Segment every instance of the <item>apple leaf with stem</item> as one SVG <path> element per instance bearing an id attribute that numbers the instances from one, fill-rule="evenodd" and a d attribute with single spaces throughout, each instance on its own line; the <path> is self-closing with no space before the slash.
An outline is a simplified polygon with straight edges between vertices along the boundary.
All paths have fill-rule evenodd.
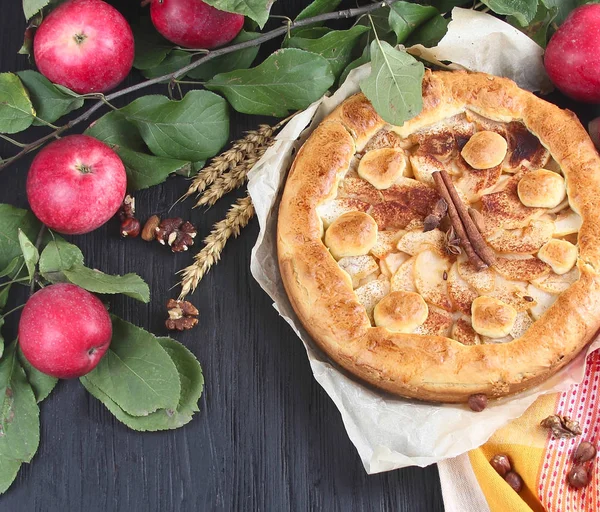
<path id="1" fill-rule="evenodd" d="M 85 100 L 75 93 L 67 94 L 63 87 L 59 88 L 38 72 L 31 70 L 25 70 L 16 73 L 28 91 L 35 110 L 38 117 L 49 123 L 53 123 L 64 115 L 83 106 Z M 34 120 L 33 125 L 43 125 L 42 121 Z"/>
<path id="2" fill-rule="evenodd" d="M 68 269 L 63 270 L 64 275 L 68 281 L 85 289 L 93 293 L 108 294 L 122 294 L 128 296 L 145 303 L 150 302 L 150 293 L 148 285 L 137 274 L 131 273 L 122 276 L 118 275 L 109 275 L 95 269 L 91 269 L 82 265 L 76 265 Z"/>
<path id="3" fill-rule="evenodd" d="M 343 84 L 346 79 L 351 71 L 362 65 L 369 63 L 371 61 L 370 52 L 370 46 L 368 45 L 364 47 L 361 56 L 349 63 L 341 74 L 338 80 L 339 85 Z"/>
<path id="4" fill-rule="evenodd" d="M 397 39 L 396 43 L 399 44 L 405 42 L 412 32 L 420 26 L 439 14 L 438 10 L 434 7 L 421 5 L 404 1 L 398 1 L 391 5 L 388 19 L 389 25 L 396 35 Z"/>
<path id="5" fill-rule="evenodd" d="M 315 0 L 311 3 L 300 12 L 295 19 L 300 20 L 308 18 L 321 14 L 333 11 L 338 7 L 342 0 Z"/>
<path id="6" fill-rule="evenodd" d="M 303 109 L 322 96 L 333 84 L 335 79 L 329 62 L 323 56 L 293 48 L 276 51 L 255 68 L 234 71 L 217 75 L 205 84 L 206 89 L 218 91 L 224 94 L 234 109 L 242 113 L 268 115 L 278 117 L 285 117 L 290 110 Z"/>
<path id="7" fill-rule="evenodd" d="M 181 68 L 190 64 L 193 54 L 187 51 L 178 49 L 173 49 L 161 63 L 154 67 L 141 70 L 142 73 L 145 78 L 149 79 L 162 76 L 176 71 Z"/>
<path id="8" fill-rule="evenodd" d="M 30 127 L 35 118 L 35 111 L 28 93 L 20 79 L 16 74 L 10 73 L 0 73 L 0 133 L 4 133 L 13 134 L 24 130 Z"/>
<path id="9" fill-rule="evenodd" d="M 41 224 L 30 211 L 18 208 L 8 204 L 0 203 L 0 237 L 3 241 L 0 245 L 0 269 L 6 269 L 14 258 L 22 256 L 21 248 L 18 235 L 19 229 L 30 239 L 35 239 L 41 227 Z"/>
<path id="10" fill-rule="evenodd" d="M 92 136 L 106 143 L 119 155 L 126 169 L 128 190 L 133 191 L 150 187 L 164 182 L 169 175 L 175 172 L 183 172 L 188 173 L 192 165 L 190 161 L 155 156 L 148 153 L 148 149 L 141 136 L 136 126 L 129 122 L 123 113 L 118 111 L 113 111 L 106 114 L 95 122 L 86 130 L 85 134 Z"/>
<path id="11" fill-rule="evenodd" d="M 30 19 L 50 3 L 50 0 L 23 0 L 23 9 L 26 20 Z"/>
<path id="12" fill-rule="evenodd" d="M 424 68 L 423 64 L 407 53 L 396 49 L 384 41 L 374 40 L 371 44 L 370 51 L 372 58 L 370 75 L 360 83 L 361 90 L 371 102 L 379 115 L 388 123 L 401 126 L 405 121 L 414 117 L 422 110 L 422 82 L 424 74 Z"/>
<path id="13" fill-rule="evenodd" d="M 97 270 L 85 267 L 83 263 L 83 256 L 78 247 L 59 238 L 48 243 L 41 254 L 39 267 L 41 275 L 52 283 L 68 281 L 94 293 L 109 294 L 123 294 L 146 303 L 149 302 L 150 294 L 148 285 L 138 276 L 132 273 L 123 276 L 109 275 Z"/>
<path id="14" fill-rule="evenodd" d="M 134 36 L 135 46 L 135 55 L 133 65 L 136 69 L 143 70 L 153 68 L 161 64 L 174 47 L 174 44 L 169 41 L 157 32 L 153 25 L 149 16 L 142 16 L 138 22 L 131 25 Z"/>
<path id="15" fill-rule="evenodd" d="M 336 30 L 330 31 L 318 39 L 305 38 L 294 35 L 286 41 L 286 47 L 297 48 L 320 55 L 327 59 L 331 66 L 332 71 L 335 77 L 338 77 L 351 60 L 351 53 L 359 38 L 364 33 L 370 30 L 367 26 L 356 25 L 348 30 Z"/>
<path id="16" fill-rule="evenodd" d="M 416 44 L 421 44 L 426 47 L 430 48 L 436 46 L 446 34 L 450 20 L 440 15 L 437 15 L 428 21 L 416 28 L 408 37 L 404 43 L 406 47 L 409 47 Z"/>
<path id="17" fill-rule="evenodd" d="M 25 357 L 20 348 L 18 350 L 18 355 L 19 361 L 25 373 L 35 395 L 37 403 L 39 403 L 46 399 L 52 391 L 58 382 L 57 378 L 44 374 L 33 367 Z"/>
<path id="18" fill-rule="evenodd" d="M 160 95 L 150 95 L 139 98 L 120 110 L 132 124 L 137 127 L 144 141 L 154 155 L 189 161 L 197 161 L 211 158 L 225 145 L 229 136 L 229 118 L 226 101 L 216 94 L 201 90 L 191 90 L 179 102 Z"/>
<path id="19" fill-rule="evenodd" d="M 548 40 L 548 30 L 558 15 L 558 7 L 547 7 L 542 3 L 540 3 L 537 8 L 536 15 L 526 27 L 523 27 L 514 16 L 508 16 L 506 21 L 530 37 L 534 41 L 543 48 L 546 47 Z"/>
<path id="20" fill-rule="evenodd" d="M 206 3 L 220 10 L 230 12 L 241 14 L 248 17 L 257 22 L 261 29 L 265 25 L 269 17 L 269 11 L 274 0 L 205 0 Z"/>
<path id="21" fill-rule="evenodd" d="M 35 269 L 37 264 L 39 260 L 39 252 L 38 250 L 21 229 L 18 229 L 18 239 L 25 263 L 27 269 L 29 274 L 29 278 L 33 279 L 35 273 Z"/>
<path id="22" fill-rule="evenodd" d="M 571 11 L 580 6 L 587 4 L 595 4 L 600 3 L 600 0 L 540 0 L 540 3 L 549 9 L 556 8 L 557 12 L 556 18 L 554 20 L 555 23 L 560 26 L 571 12 Z"/>
<path id="23" fill-rule="evenodd" d="M 537 10 L 538 0 L 482 0 L 483 3 L 496 13 L 502 15 L 510 15 L 515 17 L 515 18 L 521 26 L 526 26 L 532 21 L 536 14 Z"/>
<path id="24" fill-rule="evenodd" d="M 198 402 L 202 393 L 204 383 L 201 366 L 193 354 L 181 344 L 170 338 L 158 338 L 157 341 L 173 361 L 178 371 L 181 384 L 181 394 L 176 409 L 161 409 L 144 416 L 133 416 L 128 414 L 107 395 L 91 383 L 89 379 L 84 376 L 80 380 L 86 389 L 95 397 L 102 402 L 117 419 L 132 429 L 139 431 L 154 431 L 178 428 L 190 422 L 194 413 L 199 411 Z"/>
<path id="25" fill-rule="evenodd" d="M 187 74 L 188 77 L 199 80 L 207 80 L 220 73 L 232 71 L 238 69 L 246 69 L 250 67 L 257 56 L 261 45 L 256 45 L 211 60 L 199 66 Z M 260 36 L 259 33 L 242 30 L 232 42 L 232 44 L 253 40 Z"/>
<path id="26" fill-rule="evenodd" d="M 113 315 L 113 335 L 110 347 L 96 368 L 84 378 L 101 391 L 127 413 L 133 416 L 145 416 L 160 409 L 176 409 L 181 395 L 181 384 L 177 367 L 154 335 Z"/>
<path id="27" fill-rule="evenodd" d="M 11 485 L 15 479 L 17 475 L 22 464 L 22 462 L 17 460 L 13 460 L 0 455 L 0 494 L 3 494 Z"/>
<path id="28" fill-rule="evenodd" d="M 6 349 L 0 363 L 0 433 L 0 457 L 22 462 L 29 462 L 37 450 L 39 443 L 39 412 L 34 393 L 21 366 L 16 354 L 17 343 L 13 342 Z"/>
<path id="29" fill-rule="evenodd" d="M 55 237 L 55 239 L 49 242 L 43 250 L 40 257 L 39 264 L 39 271 L 44 278 L 51 282 L 64 281 L 60 273 L 77 265 L 83 265 L 84 258 L 82 253 L 78 247 L 65 241 L 59 237 Z"/>
<path id="30" fill-rule="evenodd" d="M 40 395 L 49 393 L 55 384 L 49 384 L 48 379 L 53 379 L 42 374 L 33 378 L 34 386 L 29 379 L 24 363 L 29 367 L 28 363 L 19 357 L 18 353 L 17 340 L 9 345 L 4 354 L 0 356 L 0 420 L 0 494 L 4 493 L 10 486 L 16 477 L 23 462 L 30 462 L 38 449 L 40 437 L 40 423 L 38 402 L 44 398 L 36 400 L 35 387 L 39 386 Z M 4 319 L 0 317 L 0 327 Z"/>

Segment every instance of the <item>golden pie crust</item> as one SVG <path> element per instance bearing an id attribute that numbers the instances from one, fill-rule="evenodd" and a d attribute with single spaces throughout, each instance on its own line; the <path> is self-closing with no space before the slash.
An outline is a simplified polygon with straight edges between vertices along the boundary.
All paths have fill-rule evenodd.
<path id="1" fill-rule="evenodd" d="M 546 380 L 575 357 L 600 329 L 600 157 L 576 116 L 519 88 L 510 80 L 479 73 L 428 71 L 423 81 L 423 112 L 400 127 L 385 124 L 362 93 L 348 98 L 317 127 L 300 150 L 289 173 L 280 206 L 278 224 L 278 256 L 283 282 L 295 312 L 316 343 L 341 367 L 378 388 L 405 397 L 444 402 L 463 402 L 478 392 L 494 398 L 515 393 Z M 501 132 L 513 149 L 500 166 L 476 171 L 457 157 L 463 167 L 450 174 L 460 195 L 480 210 L 485 221 L 485 238 L 500 258 L 496 268 L 477 274 L 461 256 L 443 256 L 444 232 L 422 233 L 422 217 L 430 213 L 437 196 L 429 177 L 455 151 L 447 139 L 435 136 L 436 123 L 443 121 L 462 147 L 473 133 L 463 133 L 465 115 L 469 123 L 476 122 L 478 131 Z M 359 243 L 360 256 L 341 258 L 339 264 L 324 243 L 326 228 L 346 211 L 365 212 L 379 225 L 378 241 L 367 251 L 373 239 Z M 547 165 L 564 177 L 569 199 L 553 210 L 518 205 L 518 183 L 522 176 Z M 559 276 L 535 254 L 556 236 L 577 246 L 577 266 Z M 421 311 L 410 293 L 419 292 L 428 304 L 427 321 L 408 334 L 376 326 L 372 312 L 379 302 L 397 289 L 404 292 L 378 307 L 379 323 L 414 327 L 399 309 L 404 302 Z M 389 150 L 374 154 L 358 173 L 361 158 L 370 151 L 383 148 L 407 151 L 409 164 Z M 426 273 L 415 274 L 414 266 L 443 270 L 444 280 L 441 284 Z M 382 178 L 373 185 L 359 176 L 370 177 L 377 162 L 382 162 Z M 473 329 L 472 312 L 482 333 L 512 334 L 500 339 L 487 338 Z M 570 252 L 551 244 L 547 262 Z M 399 168 L 412 167 L 413 177 L 399 177 Z M 539 199 L 523 185 L 520 192 Z M 492 160 L 497 157 L 498 149 L 492 148 Z M 494 300 L 476 299 L 489 294 Z M 507 288 L 512 279 L 518 286 Z M 394 200 L 401 191 L 403 201 Z M 416 274 L 421 280 L 415 290 Z"/>

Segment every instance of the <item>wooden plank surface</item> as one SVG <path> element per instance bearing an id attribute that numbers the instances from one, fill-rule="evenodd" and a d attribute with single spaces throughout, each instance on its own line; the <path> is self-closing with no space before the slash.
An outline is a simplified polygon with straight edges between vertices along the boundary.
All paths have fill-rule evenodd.
<path id="1" fill-rule="evenodd" d="M 281 320 L 249 272 L 249 258 L 258 230 L 255 220 L 239 239 L 228 244 L 221 263 L 209 273 L 192 299 L 201 312 L 199 328 L 176 337 L 197 355 L 205 371 L 206 387 L 200 406 L 201 410 L 192 423 L 179 430 L 163 433 L 134 433 L 121 424 L 76 381 L 62 381 L 42 407 L 42 437 L 39 451 L 30 465 L 25 465 L 11 489 L 0 500 L 1 511 L 108 511 L 147 512 L 217 510 L 436 511 L 443 509 L 436 468 L 410 468 L 372 476 L 366 475 L 356 452 L 346 435 L 337 409 L 312 377 L 303 346 L 286 323 Z M 71 239 L 83 250 L 88 265 L 110 273 L 138 272 L 151 284 L 152 301 L 148 306 L 130 299 L 116 298 L 110 308 L 128 320 L 164 336 L 165 301 L 176 292 L 168 290 L 176 283 L 175 272 L 192 261 L 192 253 L 174 255 L 160 245 L 118 238 L 118 224 L 114 220 L 93 233 Z M 0 17 L 0 72 L 29 68 L 26 57 L 17 55 L 25 26 L 20 0 L 3 1 Z M 135 194 L 140 219 L 155 213 L 164 214 L 186 188 L 186 181 L 179 176 L 163 185 Z M 26 208 L 25 179 L 32 158 L 25 158 L 0 173 L 0 201 Z M 214 222 L 221 219 L 236 194 L 232 194 L 211 209 L 190 211 L 191 201 L 178 205 L 171 214 L 191 219 L 199 229 L 198 241 L 207 234 Z M 232 139 L 268 119 L 232 114 Z M 273 11 L 294 16 L 308 1 L 280 0 Z M 17 333 L 14 318 L 3 331 L 9 340 Z M 0 143 L 0 155 L 7 156 L 14 151 L 7 143 Z M 143 93 L 164 93 L 166 88 L 158 86 Z M 25 294 L 12 298 L 14 304 L 22 302 Z M 44 129 L 31 129 L 32 139 Z M 130 84 L 141 79 L 135 72 Z M 117 104 L 127 104 L 133 96 Z"/>

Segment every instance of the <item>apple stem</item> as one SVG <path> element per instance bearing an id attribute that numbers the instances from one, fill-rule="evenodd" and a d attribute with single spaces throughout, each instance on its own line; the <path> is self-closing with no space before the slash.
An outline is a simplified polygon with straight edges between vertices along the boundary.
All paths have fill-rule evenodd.
<path id="1" fill-rule="evenodd" d="M 75 165 L 76 170 L 77 170 L 82 174 L 89 174 L 93 172 L 92 166 L 91 168 L 90 166 L 83 164 L 77 164 L 78 165 Z"/>
<path id="2" fill-rule="evenodd" d="M 89 118 L 108 101 L 148 87 L 157 84 L 171 81 L 185 75 L 190 71 L 207 62 L 223 55 L 259 45 L 286 34 L 292 29 L 311 25 L 315 23 L 338 19 L 356 18 L 370 13 L 380 8 L 396 3 L 399 0 L 381 0 L 375 3 L 356 8 L 352 8 L 318 15 L 289 23 L 265 33 L 254 39 L 234 44 L 209 51 L 202 57 L 187 65 L 171 73 L 150 79 L 107 95 L 79 116 L 62 126 L 58 127 L 36 117 L 42 123 L 55 129 L 55 131 L 25 146 L 19 153 L 7 159 L 0 161 L 0 171 L 20 158 L 44 145 L 45 143 Z M 86 97 L 84 94 L 76 97 Z"/>
<path id="3" fill-rule="evenodd" d="M 86 34 L 80 33 L 79 34 L 75 34 L 73 37 L 76 43 L 77 44 L 79 45 L 84 42 L 87 38 Z"/>

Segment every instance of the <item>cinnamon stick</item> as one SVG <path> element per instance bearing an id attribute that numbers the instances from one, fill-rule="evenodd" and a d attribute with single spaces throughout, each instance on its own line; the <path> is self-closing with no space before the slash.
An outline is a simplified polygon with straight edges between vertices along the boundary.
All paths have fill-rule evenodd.
<path id="1" fill-rule="evenodd" d="M 497 262 L 494 254 L 485 241 L 468 212 L 467 206 L 461 200 L 454 186 L 450 177 L 444 169 L 439 172 L 449 194 L 465 229 L 469 240 L 474 250 L 477 254 L 488 266 L 492 266 Z"/>
<path id="2" fill-rule="evenodd" d="M 438 191 L 447 204 L 448 208 L 448 215 L 464 250 L 468 258 L 473 264 L 477 270 L 485 270 L 488 266 L 479 256 L 474 250 L 467 235 L 459 214 L 457 210 L 450 194 L 441 175 L 441 171 L 432 173 L 432 175 Z"/>

